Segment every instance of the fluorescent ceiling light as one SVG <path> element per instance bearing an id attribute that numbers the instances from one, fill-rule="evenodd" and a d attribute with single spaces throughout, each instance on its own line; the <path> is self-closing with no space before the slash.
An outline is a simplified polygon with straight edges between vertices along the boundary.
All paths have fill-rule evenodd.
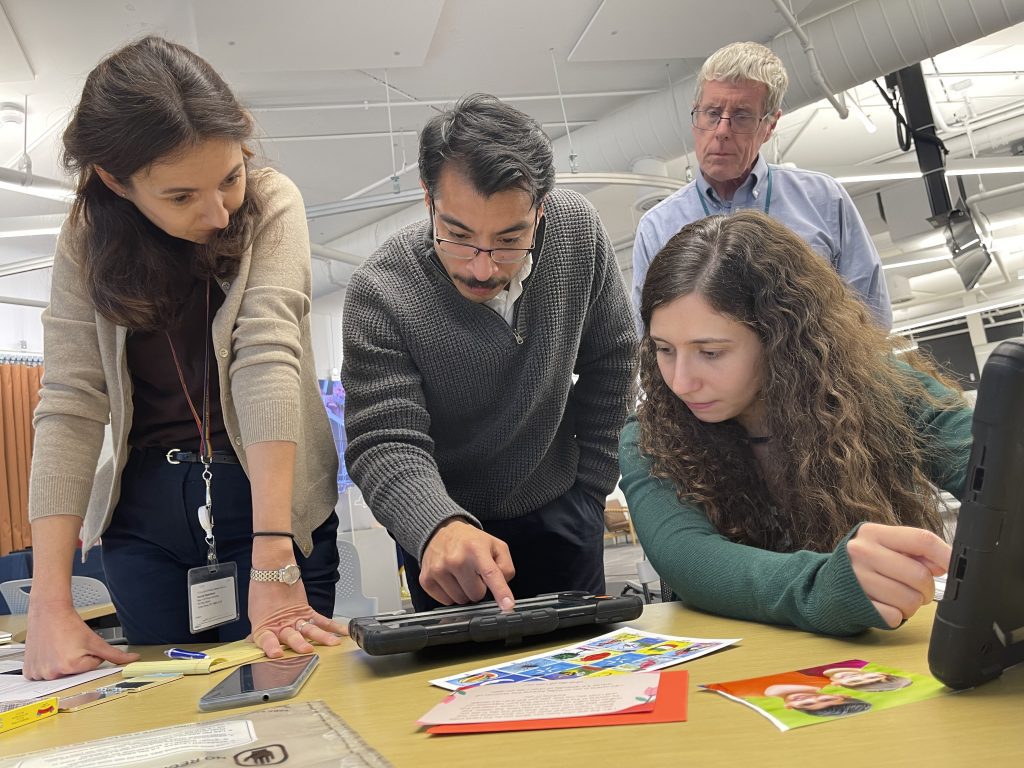
<path id="1" fill-rule="evenodd" d="M 952 320 L 960 319 L 971 315 L 1024 304 L 1024 297 L 1018 296 L 1000 301 L 993 301 L 968 307 L 944 314 L 918 318 L 908 323 L 895 326 L 891 329 L 893 334 L 901 334 L 921 328 L 944 324 Z"/>
<path id="2" fill-rule="evenodd" d="M 0 218 L 0 238 L 16 238 L 59 234 L 62 225 L 66 218 L 65 214 L 48 214 L 42 215 L 15 217 L 6 217 Z"/>
<path id="3" fill-rule="evenodd" d="M 946 175 L 954 176 L 1017 173 L 1024 173 L 1024 160 L 1012 157 L 990 157 L 986 158 L 965 158 L 948 160 L 946 166 Z"/>
<path id="4" fill-rule="evenodd" d="M 892 181 L 921 178 L 922 173 L 916 165 L 905 163 L 893 163 L 895 164 L 868 166 L 854 166 L 821 168 L 841 183 Z M 981 175 L 1013 173 L 1024 173 L 1024 158 L 1006 157 L 988 157 L 986 158 L 972 158 L 952 159 L 947 161 L 945 172 L 947 176 Z"/>
<path id="5" fill-rule="evenodd" d="M 899 262 L 883 263 L 882 268 L 884 270 L 895 269 L 904 267 L 913 266 L 929 263 L 950 260 L 949 254 L 944 254 Z"/>
<path id="6" fill-rule="evenodd" d="M 28 237 L 48 235 L 58 235 L 61 229 L 58 225 L 57 227 L 45 227 L 33 229 L 25 229 L 4 231 L 0 230 L 0 239 L 5 238 L 13 238 Z"/>
<path id="7" fill-rule="evenodd" d="M 921 177 L 921 173 L 917 166 L 904 163 L 890 166 L 850 166 L 842 168 L 834 168 L 826 170 L 837 181 L 841 184 L 862 182 L 881 181 L 890 181 L 912 179 L 917 179 Z"/>

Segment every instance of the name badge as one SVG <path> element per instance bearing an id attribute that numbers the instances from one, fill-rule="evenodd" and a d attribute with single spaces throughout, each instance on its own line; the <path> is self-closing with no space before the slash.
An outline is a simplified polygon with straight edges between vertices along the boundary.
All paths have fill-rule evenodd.
<path id="1" fill-rule="evenodd" d="M 193 634 L 236 621 L 240 618 L 238 592 L 237 564 L 233 562 L 218 562 L 190 569 L 187 576 L 190 630 Z"/>

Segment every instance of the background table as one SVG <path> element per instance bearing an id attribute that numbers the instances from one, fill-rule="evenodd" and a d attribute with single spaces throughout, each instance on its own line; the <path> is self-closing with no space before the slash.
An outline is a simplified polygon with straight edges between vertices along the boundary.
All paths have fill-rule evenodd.
<path id="1" fill-rule="evenodd" d="M 649 606 L 641 618 L 629 624 L 649 631 L 708 638 L 743 637 L 738 646 L 685 664 L 690 674 L 689 722 L 480 735 L 427 736 L 414 722 L 446 694 L 426 681 L 493 662 L 535 653 L 602 633 L 600 627 L 510 649 L 472 647 L 375 658 L 367 656 L 348 639 L 339 647 L 321 649 L 321 664 L 298 699 L 322 699 L 369 743 L 397 766 L 511 766 L 531 768 L 546 766 L 679 766 L 684 764 L 786 766 L 820 764 L 824 766 L 921 766 L 1020 765 L 1024 759 L 1024 667 L 1009 671 L 999 680 L 975 690 L 782 733 L 757 713 L 717 694 L 697 691 L 697 684 L 763 675 L 851 658 L 861 658 L 912 671 L 927 672 L 927 644 L 935 606 L 929 606 L 896 632 L 871 631 L 853 639 L 824 638 L 796 630 L 736 621 L 694 612 L 676 603 Z M 195 707 L 200 696 L 226 674 L 190 678 L 75 713 L 62 715 L 4 734 L 0 746 L 4 755 L 146 729 L 245 713 L 245 709 L 200 714 Z M 144 648 L 147 658 L 160 656 L 160 649 Z"/>

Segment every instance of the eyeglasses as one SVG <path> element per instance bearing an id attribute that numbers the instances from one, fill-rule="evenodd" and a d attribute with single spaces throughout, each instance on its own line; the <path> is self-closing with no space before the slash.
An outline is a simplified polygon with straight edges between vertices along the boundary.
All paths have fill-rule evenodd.
<path id="1" fill-rule="evenodd" d="M 722 120 L 728 120 L 730 128 L 734 133 L 743 134 L 755 133 L 761 122 L 771 114 L 769 113 L 759 118 L 750 113 L 740 112 L 727 116 L 723 115 L 722 111 L 717 109 L 703 110 L 693 109 L 691 113 L 692 125 L 699 130 L 708 131 L 715 131 Z"/>
<path id="2" fill-rule="evenodd" d="M 522 262 L 536 248 L 536 238 L 539 221 L 539 205 L 535 215 L 533 239 L 529 248 L 481 248 L 468 243 L 453 241 L 435 236 L 434 241 L 439 251 L 445 256 L 462 261 L 470 261 L 474 259 L 481 253 L 486 253 L 495 264 L 511 264 Z M 431 217 L 432 223 L 436 216 L 432 200 L 431 203 Z"/>

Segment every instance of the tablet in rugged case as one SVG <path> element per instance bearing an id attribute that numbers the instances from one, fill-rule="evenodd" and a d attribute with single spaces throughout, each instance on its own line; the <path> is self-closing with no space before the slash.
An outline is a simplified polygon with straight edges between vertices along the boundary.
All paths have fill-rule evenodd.
<path id="1" fill-rule="evenodd" d="M 953 689 L 969 688 L 999 677 L 1005 668 L 1024 661 L 1024 340 L 1003 341 L 991 354 L 984 367 L 972 428 L 974 439 L 944 596 L 938 605 L 929 648 L 929 665 L 934 676 Z"/>
<path id="2" fill-rule="evenodd" d="M 643 611 L 643 601 L 637 596 L 596 596 L 580 591 L 570 591 L 517 600 L 514 612 L 502 613 L 495 602 L 438 609 L 420 613 L 397 613 L 351 619 L 348 633 L 370 655 L 382 655 L 419 650 L 424 647 L 473 641 L 517 640 L 523 637 L 547 633 L 559 628 L 579 625 L 612 623 L 636 619 Z"/>

